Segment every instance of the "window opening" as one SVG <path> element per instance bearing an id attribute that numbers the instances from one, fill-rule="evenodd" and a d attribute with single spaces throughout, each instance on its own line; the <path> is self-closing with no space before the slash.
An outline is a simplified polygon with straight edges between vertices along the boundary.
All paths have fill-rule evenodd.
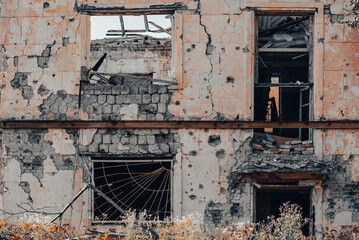
<path id="1" fill-rule="evenodd" d="M 264 188 L 262 189 L 256 188 L 255 207 L 255 219 L 258 224 L 258 222 L 267 221 L 268 216 L 272 216 L 279 217 L 279 209 L 284 203 L 289 201 L 291 204 L 295 204 L 299 205 L 302 209 L 302 218 L 311 218 L 310 189 L 292 188 L 272 188 L 268 189 Z M 303 233 L 307 236 L 309 236 L 310 230 L 310 225 L 308 222 L 303 228 Z"/>
<path id="2" fill-rule="evenodd" d="M 307 121 L 311 120 L 312 100 L 311 57 L 312 46 L 311 23 L 312 16 L 259 15 L 257 18 L 257 31 L 256 78 L 254 86 L 254 120 L 269 121 Z M 302 145 L 302 141 L 306 141 L 305 145 L 312 144 L 311 130 L 294 128 L 290 129 L 284 128 L 279 129 L 267 128 L 262 129 L 256 129 L 257 136 L 265 138 L 264 135 L 273 135 L 276 141 L 280 137 L 280 142 L 289 143 L 293 141 L 298 145 Z M 309 149 L 304 149 L 300 146 L 295 152 L 300 154 Z M 270 148 L 279 151 L 278 146 Z M 270 145 L 276 145 L 274 140 Z M 281 138 L 286 138 L 284 142 Z"/>
<path id="3" fill-rule="evenodd" d="M 91 73 L 89 75 L 89 82 L 92 83 L 119 85 L 124 84 L 124 81 L 131 81 L 135 79 L 145 84 L 151 83 L 172 85 L 175 84 L 173 71 L 172 50 L 172 35 L 173 15 L 156 14 L 150 15 L 140 15 L 95 16 L 90 16 L 91 24 L 91 35 L 90 58 Z"/>
<path id="4" fill-rule="evenodd" d="M 172 171 L 172 159 L 131 160 L 93 160 L 93 170 L 95 186 L 125 210 L 145 211 L 152 216 L 157 217 L 162 221 L 167 217 L 171 217 Z M 93 223 L 113 223 L 120 222 L 123 215 L 118 211 L 106 200 L 94 192 L 93 195 L 93 209 L 92 213 L 93 219 Z"/>

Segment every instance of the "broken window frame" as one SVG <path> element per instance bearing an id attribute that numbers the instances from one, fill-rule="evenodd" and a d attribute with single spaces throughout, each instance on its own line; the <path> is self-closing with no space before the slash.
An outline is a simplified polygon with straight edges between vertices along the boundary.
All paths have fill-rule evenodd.
<path id="1" fill-rule="evenodd" d="M 296 10 L 284 11 L 284 8 L 283 11 L 278 10 L 274 11 L 268 10 L 257 10 L 254 15 L 255 23 L 255 32 L 255 39 L 254 43 L 255 51 L 254 64 L 255 62 L 254 73 L 254 80 L 253 91 L 257 88 L 270 87 L 278 87 L 280 92 L 280 89 L 284 87 L 289 88 L 298 88 L 309 90 L 309 103 L 300 103 L 299 112 L 300 117 L 298 121 L 304 121 L 301 119 L 301 108 L 309 105 L 308 114 L 308 121 L 314 120 L 314 106 L 313 102 L 314 82 L 314 71 L 313 67 L 314 51 L 313 35 L 314 27 L 314 21 L 315 17 L 313 11 L 306 11 Z M 313 34 L 310 34 L 309 41 L 309 48 L 266 48 L 268 49 L 259 48 L 259 16 L 279 16 L 302 17 L 307 17 L 309 24 L 309 31 Z M 289 52 L 294 52 L 299 54 L 308 54 L 308 82 L 299 85 L 294 83 L 281 83 L 277 84 L 259 83 L 259 64 L 261 60 L 260 54 L 260 53 L 267 52 L 275 53 L 279 54 Z M 308 134 L 308 139 L 311 140 L 313 139 L 313 129 L 310 128 Z M 301 139 L 303 129 L 299 128 L 298 130 L 299 134 L 299 139 Z M 254 113 L 254 121 L 256 121 L 255 110 Z M 300 97 L 299 101 L 301 102 L 302 98 Z M 254 103 L 256 101 L 254 96 Z M 301 92 L 299 96 L 302 96 Z M 281 108 L 281 105 L 278 106 Z M 280 117 L 280 111 L 279 114 Z"/>
<path id="2" fill-rule="evenodd" d="M 313 199 L 314 192 L 314 188 L 311 186 L 299 186 L 290 182 L 275 182 L 271 183 L 253 183 L 252 190 L 253 197 L 252 204 L 252 223 L 257 223 L 257 192 L 261 191 L 263 192 L 267 191 L 268 192 L 289 192 L 304 191 L 308 191 L 309 195 L 309 213 L 308 232 L 308 236 L 310 237 L 314 237 L 314 228 L 315 230 L 314 221 L 315 211 L 312 199 Z"/>
<path id="3" fill-rule="evenodd" d="M 110 163 L 140 163 L 138 164 L 145 163 L 158 163 L 165 162 L 170 164 L 170 170 L 169 187 L 170 195 L 169 193 L 170 214 L 163 219 L 159 219 L 162 221 L 167 217 L 171 219 L 173 217 L 174 209 L 174 177 L 173 158 L 166 157 L 161 159 L 161 157 L 155 158 L 154 156 L 128 157 L 119 157 L 95 156 L 97 157 L 92 157 L 90 161 L 91 165 L 92 176 L 94 180 L 94 184 L 97 176 L 95 174 L 95 163 L 103 162 Z M 92 188 L 90 196 L 90 203 L 91 225 L 112 225 L 123 224 L 123 220 L 115 220 L 117 221 L 109 220 L 96 220 L 95 211 L 95 192 Z M 101 190 L 99 186 L 95 186 Z M 120 204 L 118 205 L 121 207 L 123 206 Z M 126 211 L 130 209 L 124 209 Z M 149 213 L 148 209 L 146 213 Z M 105 201 L 107 200 L 102 200 Z"/>
<path id="4" fill-rule="evenodd" d="M 90 37 L 89 38 L 87 44 L 87 51 L 88 60 L 86 74 L 85 78 L 82 78 L 82 81 L 89 82 L 92 76 L 97 76 L 101 80 L 105 82 L 110 82 L 110 78 L 115 77 L 123 78 L 136 79 L 141 80 L 145 82 L 158 83 L 167 85 L 171 86 L 175 86 L 182 85 L 181 81 L 183 79 L 176 79 L 175 66 L 175 43 L 174 39 L 175 33 L 175 10 L 164 9 L 162 10 L 153 10 L 153 11 L 145 9 L 132 9 L 134 10 L 114 11 L 96 11 L 86 12 L 89 16 L 89 24 L 91 24 L 90 16 L 119 16 L 119 23 L 121 26 L 121 30 L 111 30 L 107 32 L 106 36 L 112 32 L 121 32 L 121 36 L 127 32 L 158 32 L 149 29 L 148 24 L 149 22 L 146 16 L 153 15 L 169 15 L 171 22 L 171 76 L 171 80 L 158 79 L 150 77 L 136 75 L 116 73 L 116 74 L 97 72 L 97 68 L 94 72 L 92 66 L 90 66 L 90 49 L 91 41 Z M 124 21 L 123 16 L 144 16 L 145 28 L 144 30 L 131 30 L 129 29 L 124 31 Z M 157 28 L 162 32 L 161 26 L 154 24 L 153 26 Z M 88 35 L 91 36 L 91 30 L 88 26 Z M 94 65 L 97 65 L 101 60 L 100 60 Z"/>

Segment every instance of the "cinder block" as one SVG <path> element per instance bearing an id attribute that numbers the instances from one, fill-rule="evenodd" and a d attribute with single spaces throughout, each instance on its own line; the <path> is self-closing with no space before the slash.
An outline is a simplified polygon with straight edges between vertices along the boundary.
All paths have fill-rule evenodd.
<path id="1" fill-rule="evenodd" d="M 153 94 L 152 97 L 152 103 L 159 103 L 160 101 L 160 95 L 158 94 Z"/>
<path id="2" fill-rule="evenodd" d="M 115 102 L 115 96 L 111 95 L 108 95 L 107 98 L 107 103 L 110 104 L 114 104 Z"/>
<path id="3" fill-rule="evenodd" d="M 146 136 L 147 138 L 147 143 L 150 145 L 155 144 L 155 136 L 153 135 L 148 135 Z"/>

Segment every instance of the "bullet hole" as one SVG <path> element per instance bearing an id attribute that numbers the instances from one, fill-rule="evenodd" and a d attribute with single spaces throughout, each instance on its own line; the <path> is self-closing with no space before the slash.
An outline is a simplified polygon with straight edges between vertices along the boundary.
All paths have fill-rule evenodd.
<path id="1" fill-rule="evenodd" d="M 226 81 L 228 83 L 234 83 L 234 77 L 230 76 L 227 76 Z"/>
<path id="2" fill-rule="evenodd" d="M 52 77 L 55 77 L 56 75 L 57 74 L 52 74 Z"/>
<path id="3" fill-rule="evenodd" d="M 192 49 L 195 49 L 197 47 L 195 46 L 197 45 L 193 44 L 191 45 Z"/>
<path id="4" fill-rule="evenodd" d="M 175 105 L 180 105 L 180 101 L 175 101 Z"/>
<path id="5" fill-rule="evenodd" d="M 72 160 L 68 158 L 64 160 L 64 164 L 67 166 L 73 166 L 73 161 L 70 161 Z"/>
<path id="6" fill-rule="evenodd" d="M 49 92 L 50 94 L 50 90 L 49 90 L 43 85 L 41 85 L 38 90 L 37 92 L 40 96 L 44 96 L 48 94 Z"/>
<path id="7" fill-rule="evenodd" d="M 331 38 L 337 40 L 338 38 L 337 34 L 335 34 L 334 37 Z"/>
<path id="8" fill-rule="evenodd" d="M 344 90 L 348 90 L 349 88 L 346 84 L 344 87 Z"/>
<path id="9" fill-rule="evenodd" d="M 197 198 L 196 195 L 192 195 L 194 194 L 190 195 L 189 197 L 191 200 L 195 200 Z"/>
<path id="10" fill-rule="evenodd" d="M 72 18 L 68 20 L 71 22 L 74 22 L 75 18 Z"/>
<path id="11" fill-rule="evenodd" d="M 209 99 L 209 96 L 207 94 L 206 99 Z"/>
<path id="12" fill-rule="evenodd" d="M 47 25 L 50 25 L 50 23 L 47 23 Z"/>
<path id="13" fill-rule="evenodd" d="M 340 112 L 343 117 L 344 117 L 344 113 L 342 109 Z"/>
<path id="14" fill-rule="evenodd" d="M 230 212 L 231 216 L 235 216 L 242 215 L 243 213 L 243 207 L 240 206 L 239 203 L 234 203 L 230 209 Z"/>
<path id="15" fill-rule="evenodd" d="M 193 136 L 193 132 L 191 132 L 187 133 L 191 136 Z"/>
<path id="16" fill-rule="evenodd" d="M 216 152 L 216 157 L 219 159 L 223 159 L 225 156 L 225 150 L 224 149 L 220 149 L 220 150 Z"/>
<path id="17" fill-rule="evenodd" d="M 238 51 L 239 49 L 240 51 L 240 47 L 238 45 L 235 49 Z"/>
<path id="18" fill-rule="evenodd" d="M 347 76 L 347 74 L 342 75 L 346 78 Z"/>
<path id="19" fill-rule="evenodd" d="M 195 151 L 191 151 L 190 154 L 192 156 L 196 156 L 197 155 L 197 151 L 193 150 Z"/>
<path id="20" fill-rule="evenodd" d="M 64 47 L 68 45 L 69 43 L 69 38 L 67 38 L 63 37 L 62 40 L 62 44 Z"/>
<path id="21" fill-rule="evenodd" d="M 27 181 L 23 181 L 21 182 L 20 182 L 19 186 L 23 188 L 21 189 L 23 189 L 25 193 L 30 193 L 30 186 L 28 182 Z"/>
<path id="22" fill-rule="evenodd" d="M 193 191 L 193 188 L 191 188 L 190 191 Z"/>
<path id="23" fill-rule="evenodd" d="M 244 53 L 246 53 L 250 52 L 250 51 L 247 46 L 246 47 L 242 49 Z"/>
<path id="24" fill-rule="evenodd" d="M 157 41 L 157 45 L 160 45 L 162 43 L 159 41 Z"/>
<path id="25" fill-rule="evenodd" d="M 18 56 L 15 56 L 14 59 L 14 67 L 18 67 Z"/>
<path id="26" fill-rule="evenodd" d="M 30 100 L 33 96 L 34 95 L 33 90 L 31 86 L 23 86 L 21 90 L 22 96 L 25 100 Z"/>
<path id="27" fill-rule="evenodd" d="M 221 187 L 220 190 L 221 195 L 222 194 L 226 194 L 227 192 L 227 190 L 225 188 Z"/>
<path id="28" fill-rule="evenodd" d="M 221 140 L 220 135 L 213 135 L 209 136 L 208 140 L 208 144 L 213 147 L 214 147 L 218 146 L 221 142 Z"/>
<path id="29" fill-rule="evenodd" d="M 34 133 L 30 133 L 28 136 L 28 141 L 33 144 L 39 144 L 41 139 L 40 135 Z"/>
<path id="30" fill-rule="evenodd" d="M 49 7 L 51 5 L 47 2 L 44 2 L 43 7 L 45 9 Z"/>
<path id="31" fill-rule="evenodd" d="M 188 166 L 189 168 L 193 168 L 191 167 L 194 165 L 190 164 Z"/>
<path id="32" fill-rule="evenodd" d="M 203 189 L 205 187 L 201 184 L 199 184 L 199 189 Z"/>
<path id="33" fill-rule="evenodd" d="M 189 53 L 192 51 L 189 47 L 187 50 L 186 48 L 186 52 Z"/>
<path id="34" fill-rule="evenodd" d="M 349 66 L 349 63 L 347 63 L 346 66 Z"/>

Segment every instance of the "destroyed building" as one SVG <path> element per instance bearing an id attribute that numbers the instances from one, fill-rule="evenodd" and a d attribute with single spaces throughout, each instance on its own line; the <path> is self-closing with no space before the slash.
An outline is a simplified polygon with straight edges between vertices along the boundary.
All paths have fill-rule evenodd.
<path id="1" fill-rule="evenodd" d="M 320 237 L 326 227 L 359 226 L 359 113 L 357 108 L 359 93 L 359 32 L 343 24 L 349 0 L 305 0 L 301 1 L 269 0 L 184 0 L 180 1 L 102 0 L 30 1 L 12 0 L 0 2 L 1 130 L 0 215 L 15 220 L 18 213 L 34 211 L 48 213 L 60 212 L 83 187 L 92 184 L 96 187 L 83 192 L 61 218 L 75 226 L 88 226 L 102 223 L 119 224 L 122 214 L 108 199 L 125 209 L 145 210 L 161 219 L 199 213 L 209 229 L 236 222 L 258 222 L 275 213 L 283 202 L 289 201 L 299 204 L 310 221 L 306 234 Z M 106 31 L 106 39 L 91 40 L 91 26 L 96 16 L 116 16 L 117 30 L 102 26 Z M 126 17 L 141 17 L 144 28 L 132 28 L 126 25 Z M 162 15 L 171 23 L 169 28 L 149 18 Z M 157 37 L 156 32 L 166 36 Z"/>

